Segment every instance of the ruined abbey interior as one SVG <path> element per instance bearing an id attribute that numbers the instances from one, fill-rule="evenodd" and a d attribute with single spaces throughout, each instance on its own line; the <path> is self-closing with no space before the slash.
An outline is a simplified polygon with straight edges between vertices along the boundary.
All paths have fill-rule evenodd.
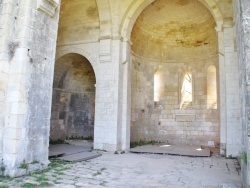
<path id="1" fill-rule="evenodd" d="M 250 74 L 250 0 L 69 0 L 0 0 L 0 141 L 0 153 L 1 165 L 5 167 L 5 175 L 16 176 L 22 174 L 17 167 L 24 161 L 28 163 L 39 161 L 35 168 L 42 168 L 48 164 L 48 151 L 49 141 L 70 138 L 94 138 L 94 149 L 113 151 L 129 150 L 131 142 L 153 141 L 171 144 L 198 145 L 220 148 L 221 155 L 238 157 L 243 153 L 250 154 L 249 124 L 250 92 L 249 84 Z M 250 181 L 249 163 L 242 171 L 245 183 Z"/>

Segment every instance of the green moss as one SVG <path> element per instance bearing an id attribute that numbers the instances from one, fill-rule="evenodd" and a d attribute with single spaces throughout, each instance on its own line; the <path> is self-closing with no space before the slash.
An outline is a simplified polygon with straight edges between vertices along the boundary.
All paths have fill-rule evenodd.
<path id="1" fill-rule="evenodd" d="M 19 168 L 25 169 L 28 170 L 29 164 L 24 161 L 22 161 L 24 162 L 20 164 Z"/>
<path id="2" fill-rule="evenodd" d="M 30 164 L 35 164 L 40 163 L 36 160 L 35 160 Z"/>
<path id="3" fill-rule="evenodd" d="M 246 166 L 248 162 L 247 156 L 247 152 L 242 152 L 240 156 L 241 160 L 243 161 Z"/>
<path id="4" fill-rule="evenodd" d="M 8 188 L 10 186 L 4 185 L 0 185 L 0 188 Z"/>
<path id="5" fill-rule="evenodd" d="M 51 140 L 50 139 L 49 144 L 54 145 L 61 144 L 65 144 L 65 141 L 60 139 L 56 140 Z"/>
<path id="6" fill-rule="evenodd" d="M 74 137 L 73 135 L 72 137 L 68 137 L 67 139 L 72 140 L 88 140 L 92 141 L 93 139 L 93 137 L 91 136 L 85 137 L 81 136 L 81 137 L 76 136 Z"/>
<path id="7" fill-rule="evenodd" d="M 39 186 L 37 184 L 29 183 L 24 183 L 20 186 L 26 188 L 37 188 Z"/>
<path id="8" fill-rule="evenodd" d="M 50 185 L 48 182 L 44 181 L 45 182 L 41 182 L 40 185 L 40 186 L 44 187 L 45 185 L 46 187 Z"/>
<path id="9" fill-rule="evenodd" d="M 48 178 L 47 178 L 43 175 L 36 177 L 36 179 L 39 183 L 40 182 L 48 181 Z"/>
<path id="10" fill-rule="evenodd" d="M 13 180 L 15 178 L 13 178 L 9 176 L 5 176 L 7 177 L 2 177 L 0 178 L 0 182 L 8 182 Z"/>
<path id="11" fill-rule="evenodd" d="M 138 146 L 149 145 L 154 145 L 158 142 L 151 140 L 153 141 L 146 141 L 132 142 L 130 144 L 130 148 L 134 148 Z"/>

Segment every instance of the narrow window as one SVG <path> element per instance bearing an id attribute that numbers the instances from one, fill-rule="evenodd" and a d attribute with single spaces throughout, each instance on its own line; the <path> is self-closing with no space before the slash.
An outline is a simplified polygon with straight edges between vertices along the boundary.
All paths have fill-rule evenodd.
<path id="1" fill-rule="evenodd" d="M 217 109 L 217 87 L 216 70 L 215 66 L 209 66 L 207 70 L 207 108 L 210 109 Z"/>
<path id="2" fill-rule="evenodd" d="M 181 96 L 180 109 L 186 109 L 186 108 L 192 101 L 192 74 L 190 73 L 188 73 L 184 75 L 184 78 L 182 83 L 181 92 Z"/>
<path id="3" fill-rule="evenodd" d="M 159 74 L 156 72 L 154 75 L 154 101 L 157 102 L 158 102 L 160 97 L 159 96 L 159 86 L 160 88 L 159 83 L 160 85 L 159 80 Z"/>

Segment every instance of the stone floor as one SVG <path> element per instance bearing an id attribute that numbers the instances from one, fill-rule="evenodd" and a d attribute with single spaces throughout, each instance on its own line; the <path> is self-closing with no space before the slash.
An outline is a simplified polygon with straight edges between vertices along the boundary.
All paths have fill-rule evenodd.
<path id="1" fill-rule="evenodd" d="M 210 149 L 201 147 L 202 146 L 196 145 L 168 145 L 157 144 L 153 145 L 150 145 L 138 146 L 134 148 L 131 148 L 130 151 L 132 153 L 143 153 L 162 154 L 166 154 L 183 156 L 198 157 L 210 157 Z"/>
<path id="2" fill-rule="evenodd" d="M 130 154 L 132 153 L 118 154 L 104 153 L 101 157 L 85 162 L 80 162 L 60 165 L 56 165 L 51 169 L 40 174 L 32 174 L 26 177 L 13 179 L 0 183 L 0 187 L 4 185 L 15 188 L 18 187 L 39 187 L 75 188 L 82 187 L 86 188 L 91 187 L 91 188 L 95 187 L 128 188 L 132 187 L 137 188 L 189 188 L 205 188 L 226 187 L 230 188 L 237 187 L 241 187 L 241 182 L 240 173 L 238 167 L 237 160 L 233 159 L 226 159 L 217 155 L 210 157 L 203 158 L 201 157 L 189 157 L 165 155 L 145 154 Z"/>

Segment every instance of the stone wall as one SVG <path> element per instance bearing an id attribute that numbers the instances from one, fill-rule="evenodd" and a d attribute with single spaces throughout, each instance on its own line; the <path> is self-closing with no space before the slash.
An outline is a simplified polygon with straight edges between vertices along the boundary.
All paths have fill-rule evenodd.
<path id="1" fill-rule="evenodd" d="M 242 169 L 243 187 L 249 187 L 250 185 L 249 159 L 250 154 L 249 149 L 249 125 L 249 101 L 250 95 L 249 80 L 249 76 L 250 70 L 249 72 L 250 50 L 250 39 L 249 41 L 250 35 L 250 2 L 246 0 L 240 1 L 235 1 L 235 17 L 237 38 L 236 39 L 239 62 L 240 89 L 241 109 L 241 117 L 242 135 L 242 152 L 246 152 L 248 157 L 248 161 L 247 166 L 241 161 Z"/>
<path id="2" fill-rule="evenodd" d="M 5 88 L 4 119 L 3 124 L 4 128 L 2 134 L 4 135 L 1 143 L 3 144 L 3 164 L 6 168 L 5 173 L 8 175 L 15 176 L 25 174 L 26 170 L 18 168 L 21 163 L 32 163 L 34 160 L 39 162 L 33 170 L 46 167 L 48 163 L 48 153 L 50 117 L 53 71 L 58 22 L 59 16 L 57 6 L 59 5 L 58 1 L 51 0 L 52 4 L 45 1 L 6 1 L 3 5 L 3 10 L 6 11 L 6 18 L 4 18 L 8 26 L 4 30 L 4 34 L 6 38 L 4 47 L 10 48 L 5 50 L 5 56 L 4 65 L 7 65 L 6 69 L 6 73 L 9 78 L 6 82 Z M 1 61 L 1 69 L 3 68 Z"/>
<path id="3" fill-rule="evenodd" d="M 206 60 L 189 63 L 177 63 L 151 62 L 146 60 L 142 60 L 137 57 L 133 57 L 132 74 L 132 99 L 131 128 L 131 141 L 133 142 L 143 140 L 153 140 L 175 144 L 197 144 L 208 145 L 212 143 L 218 146 L 220 142 L 220 137 L 219 108 L 213 109 L 207 109 L 207 68 L 211 65 L 218 66 L 218 58 L 216 57 L 209 60 Z M 180 109 L 180 91 L 182 84 L 181 80 L 185 70 L 190 70 L 193 78 L 193 101 L 184 109 Z M 159 101 L 154 101 L 154 75 L 159 74 L 159 80 L 162 86 L 159 97 Z M 155 69 L 156 65 L 161 69 Z"/>
<path id="4" fill-rule="evenodd" d="M 60 19 L 58 33 L 58 37 L 57 46 L 70 45 L 75 44 L 79 44 L 89 42 L 98 41 L 100 30 L 100 23 L 98 9 L 96 2 L 96 0 L 80 1 L 82 0 L 71 0 L 70 3 L 66 0 L 62 0 L 61 4 Z"/>
<path id="5" fill-rule="evenodd" d="M 219 85 L 218 72 L 219 72 L 218 57 L 218 39 L 216 35 L 214 19 L 208 10 L 199 2 L 194 0 L 190 1 L 157 1 L 148 6 L 141 14 L 138 18 L 133 28 L 131 37 L 133 44 L 131 48 L 133 56 L 132 65 L 132 98 L 131 129 L 131 141 L 152 140 L 167 142 L 174 144 L 186 144 L 219 145 L 220 141 L 220 110 L 217 106 L 218 100 L 216 100 L 215 108 L 208 107 L 209 92 L 208 83 L 210 81 L 207 74 L 209 66 L 214 66 L 217 73 L 215 80 L 216 90 Z M 192 102 L 183 109 L 182 106 L 181 92 L 183 83 L 183 77 L 188 73 L 192 76 Z M 154 80 L 157 75 L 157 84 Z M 220 95 L 217 91 L 216 98 Z M 156 94 L 158 99 L 154 100 Z"/>
<path id="6" fill-rule="evenodd" d="M 50 139 L 53 140 L 69 138 L 75 137 L 82 138 L 86 138 L 90 137 L 93 138 L 94 130 L 95 99 L 95 85 L 96 81 L 94 72 L 92 67 L 90 63 L 85 58 L 78 54 L 69 54 L 62 57 L 56 62 L 55 69 L 54 85 L 53 91 L 51 117 L 51 122 Z"/>
<path id="7" fill-rule="evenodd" d="M 58 70 L 54 71 L 55 53 L 58 58 L 69 53 L 77 53 L 87 58 L 95 71 L 96 76 L 95 125 L 95 137 L 94 148 L 112 151 L 128 149 L 130 140 L 130 117 L 134 128 L 136 120 L 151 122 L 146 131 L 142 131 L 141 138 L 152 132 L 162 133 L 171 132 L 170 128 L 179 126 L 178 130 L 173 129 L 179 137 L 190 134 L 198 137 L 196 130 L 186 131 L 191 124 L 193 129 L 199 129 L 194 124 L 200 120 L 205 132 L 216 134 L 218 126 L 220 126 L 220 140 L 223 152 L 227 148 L 227 155 L 239 156 L 241 137 L 241 127 L 239 123 L 241 116 L 243 124 L 247 119 L 244 115 L 245 106 L 241 107 L 243 116 L 239 114 L 239 91 L 244 91 L 244 86 L 239 90 L 238 63 L 237 53 L 235 49 L 235 30 L 231 17 L 232 1 L 202 0 L 178 0 L 174 1 L 156 0 L 128 0 L 124 1 L 110 0 L 90 0 L 86 1 L 74 0 L 70 1 L 62 0 L 59 33 L 58 28 L 60 0 L 30 0 L 26 1 L 16 0 L 0 0 L 0 37 L 1 41 L 0 48 L 0 141 L 0 155 L 6 168 L 6 174 L 14 176 L 26 173 L 17 167 L 24 162 L 29 164 L 33 161 L 40 161 L 33 170 L 45 167 L 48 162 L 48 151 L 53 83 L 53 78 L 58 79 L 57 86 L 62 75 Z M 170 108 L 170 113 L 160 108 L 178 105 L 178 92 L 172 89 L 179 88 L 176 82 L 180 72 L 191 71 L 194 76 L 194 104 L 184 110 Z M 207 109 L 206 98 L 206 70 L 205 65 L 215 65 L 217 70 L 218 88 L 218 109 Z M 162 77 L 171 78 L 173 83 L 163 81 L 167 87 L 162 90 L 161 100 L 155 105 L 153 101 L 153 72 L 162 70 Z M 70 99 L 78 94 L 84 91 L 75 91 L 69 94 L 69 90 L 75 90 L 76 86 L 64 92 L 62 88 L 54 87 L 60 95 L 59 99 L 69 99 L 63 106 L 70 107 Z M 241 79 L 246 66 L 247 58 L 241 54 L 242 65 L 241 69 Z M 220 115 L 220 125 L 215 122 L 211 117 L 215 113 Z M 55 111 L 57 118 L 63 117 L 64 107 Z M 242 9 L 249 7 L 248 1 L 242 0 Z M 244 33 L 245 38 L 237 40 L 247 42 L 248 29 Z M 240 23 L 248 24 L 248 15 Z M 188 111 L 189 117 L 181 115 L 182 111 Z M 72 74 L 69 80 L 78 80 Z M 58 33 L 57 52 L 55 50 L 57 35 Z M 248 140 L 244 130 L 246 147 Z M 132 97 L 129 95 L 132 82 Z M 178 125 L 167 125 L 172 121 Z M 76 111 L 67 107 L 68 112 Z M 83 96 L 77 98 L 82 102 Z M 134 26 L 137 17 L 139 22 Z M 246 50 L 242 44 L 242 51 Z M 177 76 L 172 72 L 179 72 Z M 170 97 L 173 101 L 169 104 Z M 216 125 L 211 124 L 212 120 Z M 153 127 L 155 121 L 157 125 Z"/>
<path id="8" fill-rule="evenodd" d="M 12 24 L 14 23 L 14 18 L 16 14 L 15 10 L 16 8 L 14 4 L 14 2 L 1 0 L 0 3 L 0 39 L 1 43 L 0 48 L 0 141 L 1 139 L 0 146 L 0 160 L 2 161 L 3 156 L 2 151 L 3 153 L 3 132 L 5 125 L 5 114 L 6 116 L 5 106 L 6 94 L 8 85 L 9 61 L 9 44 L 8 46 L 9 40 L 13 34 Z"/>

